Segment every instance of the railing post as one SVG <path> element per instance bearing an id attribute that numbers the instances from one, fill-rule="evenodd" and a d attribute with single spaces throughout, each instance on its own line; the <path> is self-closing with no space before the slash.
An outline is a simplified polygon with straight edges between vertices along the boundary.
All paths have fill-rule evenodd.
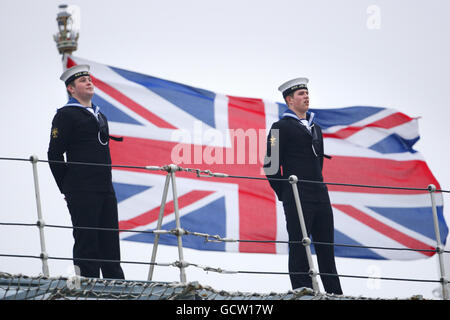
<path id="1" fill-rule="evenodd" d="M 171 177 L 169 173 L 166 176 L 165 185 L 163 190 L 163 194 L 161 202 L 159 215 L 158 218 L 157 226 L 156 230 L 161 230 L 162 222 L 164 214 L 164 210 L 165 208 L 168 191 L 168 189 Z M 154 269 L 156 258 L 157 249 L 158 247 L 160 234 L 156 233 L 154 238 L 154 242 L 152 252 L 151 263 L 149 269 L 148 277 L 148 281 L 151 281 L 153 276 Z"/>
<path id="2" fill-rule="evenodd" d="M 42 263 L 42 269 L 44 277 L 49 277 L 48 256 L 46 250 L 44 233 L 44 229 L 45 223 L 42 217 L 41 203 L 40 198 L 40 193 L 38 175 L 37 167 L 38 157 L 35 155 L 30 156 L 30 160 L 32 164 L 34 181 L 35 193 L 36 202 L 38 219 L 37 224 L 39 230 L 41 250 L 41 254 L 40 255 Z"/>
<path id="3" fill-rule="evenodd" d="M 163 167 L 168 173 L 166 177 L 160 209 L 156 231 L 162 230 L 161 229 L 167 197 L 170 181 L 172 182 L 172 188 L 174 208 L 175 216 L 176 228 L 175 233 L 177 237 L 178 247 L 179 260 L 176 265 L 180 268 L 180 280 L 182 283 L 186 283 L 186 279 L 185 268 L 186 264 L 184 260 L 182 242 L 182 237 L 185 233 L 183 229 L 181 228 L 179 212 L 177 191 L 175 177 L 175 172 L 179 170 L 178 166 L 173 164 Z M 152 280 L 156 256 L 160 233 L 156 232 L 155 236 L 151 260 L 151 264 L 149 270 L 148 281 Z M 154 170 L 156 168 L 148 167 L 149 170 Z"/>
<path id="4" fill-rule="evenodd" d="M 298 214 L 301 228 L 302 232 L 302 243 L 305 248 L 308 262 L 309 266 L 309 275 L 311 276 L 313 289 L 315 293 L 319 293 L 319 286 L 317 280 L 317 272 L 314 267 L 310 245 L 311 245 L 311 241 L 307 233 L 306 225 L 304 219 L 303 212 L 300 200 L 297 186 L 298 180 L 297 176 L 291 175 L 289 178 L 289 182 L 291 183 Z"/>
<path id="5" fill-rule="evenodd" d="M 178 203 L 177 189 L 176 186 L 175 173 L 178 169 L 178 166 L 172 163 L 169 167 L 169 174 L 171 175 L 173 196 L 174 208 L 176 227 L 176 231 L 178 246 L 179 260 L 180 276 L 180 280 L 182 283 L 186 283 L 185 264 L 184 257 L 183 253 L 182 238 L 184 231 L 181 227 Z"/>
<path id="6" fill-rule="evenodd" d="M 435 197 L 436 185 L 431 184 L 427 187 L 430 193 L 432 208 L 434 226 L 437 244 L 436 248 L 438 255 L 439 266 L 440 272 L 440 281 L 442 288 L 442 297 L 444 300 L 448 300 L 448 295 L 446 286 L 447 282 L 445 272 L 443 256 L 444 250 L 442 246 L 440 235 L 439 225 L 436 204 Z"/>

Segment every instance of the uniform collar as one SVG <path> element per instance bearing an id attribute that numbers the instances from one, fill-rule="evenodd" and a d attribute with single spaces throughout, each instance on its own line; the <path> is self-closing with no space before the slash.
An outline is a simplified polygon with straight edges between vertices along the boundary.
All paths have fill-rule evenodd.
<path id="1" fill-rule="evenodd" d="M 290 109 L 288 109 L 283 113 L 282 117 L 291 117 L 297 119 L 300 123 L 301 121 L 306 119 L 300 119 L 295 113 L 295 112 Z M 312 112 L 307 112 L 306 117 L 307 122 L 308 120 L 308 126 L 310 126 L 312 125 L 315 114 Z"/>
<path id="2" fill-rule="evenodd" d="M 88 107 L 83 106 L 76 98 L 72 97 L 70 97 L 68 101 L 63 107 L 81 107 L 85 109 Z M 98 106 L 93 103 L 92 104 L 92 110 L 93 110 L 95 115 L 97 115 L 100 109 Z"/>

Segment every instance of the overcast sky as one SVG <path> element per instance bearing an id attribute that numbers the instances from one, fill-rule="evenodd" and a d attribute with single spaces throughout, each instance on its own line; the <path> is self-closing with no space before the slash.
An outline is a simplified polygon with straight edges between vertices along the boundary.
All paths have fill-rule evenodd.
<path id="1" fill-rule="evenodd" d="M 81 8 L 81 23 L 79 48 L 74 55 L 90 60 L 175 81 L 225 94 L 282 101 L 277 88 L 285 80 L 306 75 L 310 80 L 311 108 L 324 108 L 363 105 L 394 108 L 412 117 L 420 117 L 419 126 L 421 138 L 415 147 L 424 157 L 443 189 L 450 189 L 450 146 L 448 133 L 450 78 L 449 1 L 328 0 L 310 1 L 267 0 L 125 1 L 79 1 L 68 2 Z M 0 0 L 0 68 L 2 75 L 0 82 L 3 115 L 0 120 L 1 156 L 27 158 L 33 153 L 46 160 L 50 123 L 56 109 L 66 102 L 65 90 L 58 78 L 62 70 L 61 58 L 52 37 L 57 30 L 56 17 L 60 1 Z M 35 222 L 36 214 L 31 167 L 29 163 L 0 162 L 2 180 L 0 198 L 0 220 Z M 435 258 L 408 262 L 349 259 L 338 258 L 337 263 L 339 273 L 404 278 L 435 279 L 439 277 Z M 230 291 L 283 292 L 291 289 L 287 276 L 219 275 L 188 268 L 187 280 Z M 287 256 L 204 252 L 186 249 L 185 259 L 205 265 L 223 263 L 220 267 L 237 270 L 287 271 Z M 417 293 L 432 298 L 436 283 L 377 281 L 343 278 L 342 283 L 344 294 L 380 297 L 407 297 Z M 41 164 L 39 170 L 43 208 L 47 223 L 70 225 L 69 214 L 47 167 Z M 0 253 L 38 254 L 40 249 L 37 230 L 0 226 Z M 67 230 L 48 230 L 46 237 L 48 252 L 55 256 L 71 256 L 72 236 Z M 0 271 L 33 275 L 40 273 L 40 261 L 0 258 Z M 151 245 L 122 241 L 122 260 L 150 260 Z M 132 279 L 146 279 L 147 271 L 143 266 L 124 265 L 125 272 Z M 52 275 L 68 274 L 70 262 L 52 261 L 49 267 Z M 178 281 L 178 269 L 160 271 L 158 267 L 154 280 Z M 166 262 L 177 260 L 175 248 L 165 247 L 159 251 L 158 260 Z M 445 218 L 450 221 L 448 208 L 444 207 Z M 450 199 L 445 195 L 444 204 Z"/>

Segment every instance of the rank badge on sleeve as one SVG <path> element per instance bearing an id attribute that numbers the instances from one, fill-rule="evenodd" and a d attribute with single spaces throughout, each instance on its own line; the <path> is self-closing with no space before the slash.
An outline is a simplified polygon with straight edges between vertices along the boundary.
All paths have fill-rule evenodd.
<path id="1" fill-rule="evenodd" d="M 52 139 L 53 138 L 58 138 L 58 134 L 59 134 L 58 128 L 53 128 L 51 132 Z"/>
<path id="2" fill-rule="evenodd" d="M 271 137 L 270 140 L 271 146 L 275 146 L 276 144 L 276 138 L 275 137 Z"/>

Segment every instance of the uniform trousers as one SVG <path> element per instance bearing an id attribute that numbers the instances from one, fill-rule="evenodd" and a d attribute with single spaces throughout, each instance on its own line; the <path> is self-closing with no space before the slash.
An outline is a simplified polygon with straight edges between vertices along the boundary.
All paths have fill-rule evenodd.
<path id="1" fill-rule="evenodd" d="M 100 278 L 100 270 L 103 278 L 116 279 L 124 279 L 124 274 L 119 262 L 108 262 L 84 260 L 84 259 L 107 260 L 120 260 L 120 244 L 118 231 L 110 231 L 74 228 L 73 232 L 74 242 L 73 251 L 74 265 L 79 267 L 80 275 L 84 277 Z M 75 227 L 106 228 L 118 229 L 118 215 L 116 195 L 112 192 L 84 192 L 73 192 L 65 194 L 73 226 Z"/>
<path id="2" fill-rule="evenodd" d="M 332 243 L 334 242 L 334 226 L 332 209 L 329 202 L 321 202 L 301 201 L 302 209 L 308 235 L 314 241 Z M 289 268 L 291 284 L 293 289 L 304 287 L 312 288 L 312 280 L 310 275 L 306 274 L 291 274 L 297 272 L 301 272 L 308 273 L 309 267 L 305 248 L 301 242 L 299 243 L 289 243 L 289 260 L 288 264 Z M 283 203 L 286 219 L 288 235 L 290 241 L 301 241 L 303 238 L 298 213 L 293 196 L 288 196 Z M 334 246 L 330 245 L 326 245 L 314 244 L 319 269 L 319 273 L 338 274 L 335 263 Z M 321 275 L 321 279 L 325 290 L 328 293 L 343 294 L 338 276 Z"/>

